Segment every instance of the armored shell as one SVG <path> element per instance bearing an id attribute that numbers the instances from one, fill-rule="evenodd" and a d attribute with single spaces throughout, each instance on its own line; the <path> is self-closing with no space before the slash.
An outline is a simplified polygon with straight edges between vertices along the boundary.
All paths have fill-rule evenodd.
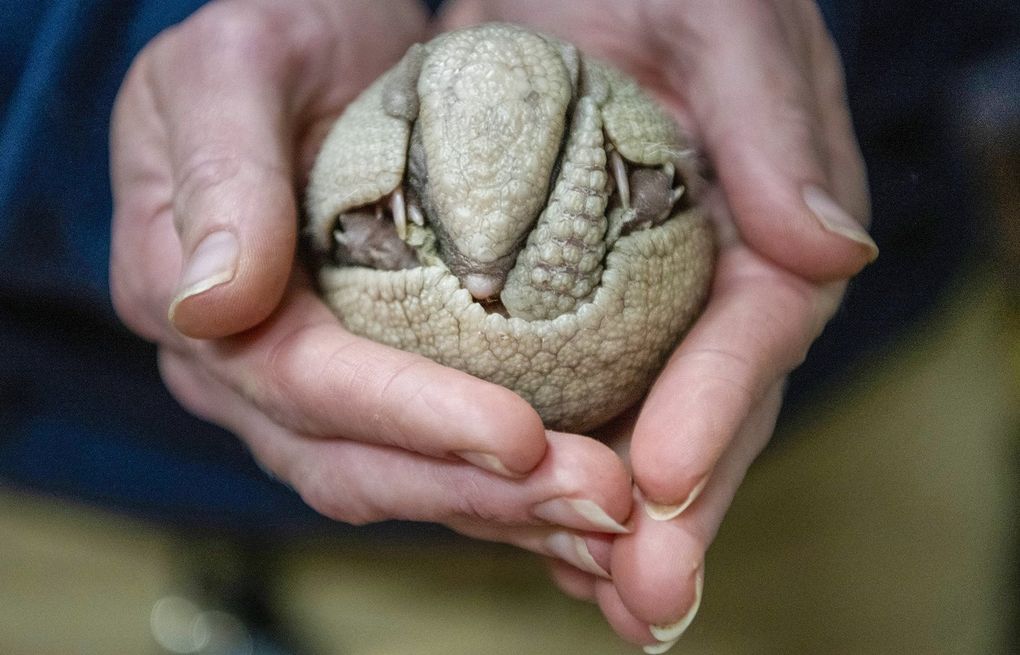
<path id="1" fill-rule="evenodd" d="M 511 389 L 531 403 L 550 428 L 583 432 L 610 419 L 639 399 L 705 301 L 715 252 L 710 224 L 697 202 L 699 183 L 696 158 L 671 119 L 629 77 L 559 41 L 512 25 L 489 24 L 449 33 L 414 48 L 349 106 L 325 139 L 311 175 L 307 198 L 308 230 L 325 263 L 319 272 L 322 295 L 350 331 L 422 355 Z"/>

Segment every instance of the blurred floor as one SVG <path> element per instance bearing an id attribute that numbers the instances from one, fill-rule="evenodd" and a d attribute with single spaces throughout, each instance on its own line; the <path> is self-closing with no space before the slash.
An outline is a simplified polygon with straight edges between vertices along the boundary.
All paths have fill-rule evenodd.
<path id="1" fill-rule="evenodd" d="M 895 351 L 861 364 L 859 376 L 810 416 L 783 428 L 787 438 L 752 469 L 709 556 L 705 597 L 699 618 L 675 651 L 685 653 L 1005 653 L 1014 626 L 1017 573 L 1018 403 L 1016 314 L 1009 318 L 1005 298 L 985 276 L 979 276 L 957 290 L 928 327 L 902 340 Z M 506 548 L 467 542 L 413 548 L 400 542 L 319 542 L 298 543 L 283 559 L 278 594 L 285 615 L 316 652 L 324 655 L 586 653 L 603 655 L 641 652 L 616 640 L 593 607 L 561 597 L 532 557 Z M 189 549 L 152 527 L 98 511 L 0 489 L 0 653 L 11 655 L 161 653 L 149 627 L 153 606 L 160 597 L 180 592 L 180 572 Z"/>

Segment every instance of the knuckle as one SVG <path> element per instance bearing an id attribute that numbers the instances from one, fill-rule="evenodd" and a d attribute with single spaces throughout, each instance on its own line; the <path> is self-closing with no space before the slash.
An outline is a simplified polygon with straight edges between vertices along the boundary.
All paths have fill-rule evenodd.
<path id="1" fill-rule="evenodd" d="M 195 204 L 196 199 L 233 179 L 238 175 L 241 163 L 237 156 L 222 144 L 210 143 L 199 148 L 187 158 L 176 173 L 177 178 L 175 200 L 175 218 L 179 232 L 183 226 L 181 223 L 189 208 Z"/>
<path id="2" fill-rule="evenodd" d="M 359 341 L 346 339 L 338 342 L 335 336 L 335 324 L 303 324 L 282 337 L 268 353 L 265 367 L 266 395 L 277 401 L 269 404 L 284 406 L 325 405 L 343 399 L 336 407 L 342 413 L 345 427 L 355 433 L 370 434 L 373 441 L 402 448 L 415 441 L 415 437 L 402 420 L 402 407 L 413 401 L 420 385 L 407 384 L 405 366 L 392 366 L 393 362 L 372 349 L 365 349 Z M 307 418 L 303 424 L 304 430 L 313 431 L 324 429 L 315 419 Z"/>
<path id="3" fill-rule="evenodd" d="M 277 162 L 257 160 L 238 152 L 234 144 L 214 139 L 194 148 L 174 170 L 173 216 L 178 233 L 183 235 L 194 218 L 204 212 L 208 220 L 203 224 L 207 229 L 209 220 L 225 222 L 231 220 L 231 208 L 235 207 L 237 200 L 250 193 L 262 193 L 267 203 L 281 201 L 275 200 L 291 189 L 285 170 Z M 291 205 L 280 205 L 282 211 L 291 211 Z"/>
<path id="4" fill-rule="evenodd" d="M 457 497 L 456 505 L 448 512 L 445 521 L 449 521 L 454 518 L 469 519 L 492 525 L 505 525 L 511 522 L 511 517 L 501 508 L 492 506 L 477 495 L 465 494 Z"/>
<path id="5" fill-rule="evenodd" d="M 297 368 L 295 364 L 296 354 L 300 349 L 301 331 L 295 331 L 282 337 L 269 351 L 264 369 L 266 375 L 264 379 L 268 386 L 280 388 L 288 388 Z"/>
<path id="6" fill-rule="evenodd" d="M 328 518 L 356 526 L 361 526 L 387 519 L 385 513 L 366 499 L 351 479 L 333 470 L 327 471 L 327 467 L 319 466 L 301 476 L 295 483 L 303 501 L 317 512 Z"/>
<path id="7" fill-rule="evenodd" d="M 782 125 L 788 133 L 792 142 L 799 143 L 820 152 L 818 140 L 821 134 L 821 123 L 807 88 L 807 83 L 799 80 L 800 88 L 789 93 L 778 95 L 772 99 L 774 117 L 778 125 Z"/>
<path id="8" fill-rule="evenodd" d="M 360 366 L 371 368 L 367 363 L 361 363 L 354 343 L 334 344 L 333 325 L 312 323 L 299 325 L 280 335 L 268 350 L 257 368 L 257 382 L 252 385 L 252 400 L 271 416 L 309 434 L 322 434 L 333 431 L 342 425 L 343 430 L 371 429 L 379 433 L 386 432 L 388 418 L 382 409 L 364 400 L 365 383 L 359 371 Z M 340 413 L 332 418 L 324 418 L 328 407 L 330 416 Z"/>
<path id="9" fill-rule="evenodd" d="M 805 285 L 794 284 L 777 288 L 777 302 L 762 312 L 762 325 L 769 328 L 764 337 L 769 342 L 762 344 L 762 348 L 769 348 L 769 344 L 777 344 L 770 349 L 776 351 L 774 367 L 785 375 L 803 363 L 807 357 L 811 345 L 821 334 L 832 312 L 823 301 L 824 295 L 819 293 L 815 288 Z"/>
<path id="10" fill-rule="evenodd" d="M 704 382 L 697 394 L 706 399 L 706 408 L 710 408 L 714 404 L 712 399 L 725 400 L 726 406 L 749 407 L 753 405 L 763 392 L 757 383 L 762 376 L 762 372 L 769 370 L 770 364 L 764 359 L 757 359 L 748 352 L 736 348 L 719 347 L 701 349 L 688 354 L 689 363 L 698 370 L 698 378 Z M 758 341 L 755 352 L 768 353 L 771 349 L 771 337 L 762 337 L 760 333 L 750 337 Z M 768 327 L 763 327 L 762 332 L 766 331 Z M 709 431 L 716 434 L 717 429 Z"/>
<path id="11" fill-rule="evenodd" d="M 252 388 L 253 401 L 276 418 L 280 418 L 274 408 L 281 407 L 302 406 L 300 399 L 293 397 L 294 392 L 308 388 L 306 381 L 311 373 L 308 364 L 308 358 L 304 355 L 308 342 L 314 343 L 314 334 L 310 334 L 308 328 L 302 327 L 282 336 L 267 353 L 259 383 Z M 312 425 L 302 425 L 299 417 L 291 417 L 287 421 L 299 429 L 311 431 Z"/>
<path id="12" fill-rule="evenodd" d="M 367 360 L 360 363 L 355 368 L 354 380 L 370 381 L 367 387 L 372 392 L 366 395 L 368 413 L 364 418 L 376 426 L 380 436 L 386 444 L 397 446 L 404 446 L 416 441 L 413 434 L 409 433 L 402 422 L 400 414 L 392 409 L 393 398 L 399 398 L 401 407 L 428 408 L 428 403 L 421 400 L 425 393 L 421 372 L 423 366 L 427 368 L 430 364 L 424 360 L 412 359 L 402 365 L 388 369 L 380 375 L 379 368 L 373 360 Z"/>
<path id="13" fill-rule="evenodd" d="M 484 488 L 485 482 L 480 472 L 472 470 L 436 468 L 435 473 L 439 487 L 450 491 L 447 495 L 451 503 L 441 510 L 441 515 L 437 515 L 433 520 L 448 523 L 465 519 L 492 524 L 507 524 L 510 519 L 507 508 L 490 502 Z"/>

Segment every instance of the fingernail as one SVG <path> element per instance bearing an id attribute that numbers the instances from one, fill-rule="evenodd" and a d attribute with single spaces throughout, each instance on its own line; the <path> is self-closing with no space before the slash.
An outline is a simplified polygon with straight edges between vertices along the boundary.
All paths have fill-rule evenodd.
<path id="1" fill-rule="evenodd" d="M 593 529 L 600 532 L 619 534 L 627 534 L 629 530 L 611 517 L 603 508 L 593 501 L 586 499 L 575 499 L 560 497 L 537 504 L 532 508 L 532 514 L 538 518 L 560 525 L 578 529 L 589 530 Z"/>
<path id="2" fill-rule="evenodd" d="M 683 634 L 693 621 L 699 609 L 702 600 L 704 581 L 703 569 L 699 569 L 695 579 L 695 601 L 686 614 L 676 622 L 666 625 L 652 625 L 649 629 L 653 636 L 661 642 L 668 643 L 671 647 Z M 662 650 L 657 652 L 666 652 Z"/>
<path id="3" fill-rule="evenodd" d="M 674 505 L 660 504 L 645 500 L 644 505 L 647 514 L 656 521 L 669 521 L 683 513 L 700 495 L 708 482 L 709 476 L 707 475 L 697 483 L 688 496 L 680 505 Z"/>
<path id="4" fill-rule="evenodd" d="M 660 643 L 659 644 L 647 645 L 642 648 L 645 654 L 652 655 L 659 655 L 668 651 L 680 640 L 678 639 Z"/>
<path id="5" fill-rule="evenodd" d="M 511 472 L 494 454 L 474 451 L 458 451 L 453 453 L 471 464 L 480 468 L 505 477 L 520 478 L 521 475 Z"/>
<path id="6" fill-rule="evenodd" d="M 203 292 L 213 287 L 231 280 L 236 272 L 239 256 L 239 245 L 235 234 L 225 230 L 211 232 L 199 244 L 185 266 L 178 286 L 179 290 L 172 303 L 172 308 L 185 299 Z"/>
<path id="7" fill-rule="evenodd" d="M 814 214 L 825 229 L 840 236 L 854 241 L 868 248 L 870 252 L 870 262 L 878 256 L 878 246 L 859 223 L 832 199 L 830 195 L 818 186 L 812 185 L 806 185 L 803 190 L 803 198 L 805 203 Z"/>
<path id="8" fill-rule="evenodd" d="M 602 568 L 595 560 L 582 537 L 565 531 L 557 531 L 547 537 L 545 543 L 548 553 L 570 564 L 579 569 L 606 579 L 611 579 L 609 572 Z"/>

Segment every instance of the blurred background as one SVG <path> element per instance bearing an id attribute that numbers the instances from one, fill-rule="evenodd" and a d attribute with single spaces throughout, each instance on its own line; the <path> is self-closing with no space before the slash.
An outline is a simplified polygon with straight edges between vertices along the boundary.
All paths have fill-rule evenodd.
<path id="1" fill-rule="evenodd" d="M 429 526 L 393 524 L 354 530 L 320 520 L 288 490 L 264 476 L 233 437 L 184 414 L 160 386 L 152 348 L 119 326 L 109 304 L 106 273 L 110 204 L 105 158 L 109 104 L 134 53 L 160 29 L 184 18 L 201 3 L 55 1 L 1 4 L 5 35 L 0 52 L 0 324 L 0 653 L 386 654 L 391 653 L 635 653 L 610 633 L 594 607 L 562 597 L 533 557 L 512 549 L 471 542 Z M 1020 525 L 1020 19 L 1014 2 L 876 3 L 861 1 L 821 4 L 846 62 L 849 97 L 871 180 L 875 236 L 883 255 L 853 283 L 843 308 L 793 377 L 776 438 L 748 476 L 708 557 L 706 595 L 698 618 L 676 650 L 691 653 L 1019 653 Z"/>

